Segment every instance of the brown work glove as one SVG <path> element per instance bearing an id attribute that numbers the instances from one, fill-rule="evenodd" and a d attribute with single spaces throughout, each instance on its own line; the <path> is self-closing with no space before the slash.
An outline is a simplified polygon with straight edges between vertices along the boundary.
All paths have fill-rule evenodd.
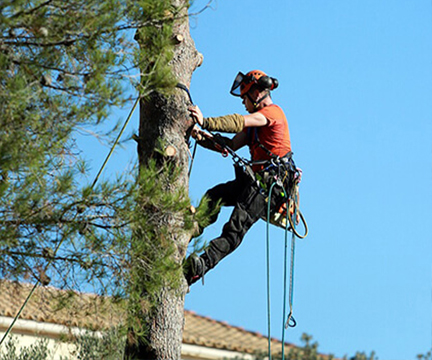
<path id="1" fill-rule="evenodd" d="M 211 131 L 218 131 L 232 133 L 237 133 L 243 130 L 245 122 L 244 117 L 239 114 L 232 114 L 228 115 L 216 117 L 212 117 L 204 118 L 203 121 L 202 128 Z"/>

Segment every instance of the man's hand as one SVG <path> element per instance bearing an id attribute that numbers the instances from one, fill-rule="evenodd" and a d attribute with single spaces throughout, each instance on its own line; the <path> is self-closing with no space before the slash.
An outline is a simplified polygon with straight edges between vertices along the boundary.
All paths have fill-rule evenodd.
<path id="1" fill-rule="evenodd" d="M 203 131 L 196 125 L 195 124 L 191 132 L 191 136 L 196 140 L 198 141 L 202 141 L 203 139 L 212 137 L 211 135 Z"/>
<path id="2" fill-rule="evenodd" d="M 198 106 L 194 105 L 189 107 L 188 108 L 188 109 L 191 115 L 195 122 L 201 126 L 203 125 L 203 115 L 201 111 Z"/>
<path id="3" fill-rule="evenodd" d="M 202 130 L 195 124 L 191 132 L 191 135 L 195 140 L 200 141 L 203 139 Z"/>

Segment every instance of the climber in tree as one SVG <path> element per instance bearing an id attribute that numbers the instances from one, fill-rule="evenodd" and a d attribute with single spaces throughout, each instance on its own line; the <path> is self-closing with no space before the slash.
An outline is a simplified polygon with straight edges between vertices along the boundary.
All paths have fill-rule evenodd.
<path id="1" fill-rule="evenodd" d="M 241 98 L 249 115 L 234 114 L 225 116 L 204 118 L 198 106 L 191 106 L 189 110 L 196 123 L 204 130 L 232 133 L 237 134 L 232 138 L 217 136 L 217 138 L 205 133 L 196 126 L 192 134 L 200 145 L 211 150 L 220 151 L 226 146 L 235 151 L 246 145 L 250 146 L 251 166 L 246 172 L 243 166 L 236 166 L 235 173 L 235 179 L 226 183 L 217 185 L 206 192 L 209 210 L 214 210 L 218 204 L 235 207 L 229 220 L 224 226 L 221 235 L 210 242 L 204 253 L 200 256 L 193 254 L 186 259 L 184 269 L 186 279 L 189 285 L 203 277 L 205 273 L 217 265 L 219 261 L 232 252 L 239 246 L 250 227 L 260 218 L 266 216 L 267 203 L 263 190 L 273 176 L 274 163 L 293 165 L 290 138 L 287 120 L 283 110 L 277 105 L 273 103 L 270 92 L 278 87 L 278 81 L 259 70 L 252 70 L 245 75 L 240 72 L 236 77 L 232 86 L 230 93 Z M 272 199 L 272 207 L 277 206 L 276 202 L 277 194 Z M 210 223 L 216 222 L 217 214 L 211 217 Z M 287 182 L 291 181 L 288 175 Z"/>

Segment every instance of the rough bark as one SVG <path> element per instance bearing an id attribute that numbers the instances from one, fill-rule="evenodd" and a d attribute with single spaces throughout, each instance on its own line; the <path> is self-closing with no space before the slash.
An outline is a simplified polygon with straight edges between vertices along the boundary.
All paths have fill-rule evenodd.
<path id="1" fill-rule="evenodd" d="M 174 191 L 181 187 L 188 189 L 188 156 L 187 133 L 192 124 L 187 108 L 190 104 L 187 93 L 181 89 L 176 89 L 170 96 L 155 92 L 140 102 L 140 122 L 138 148 L 139 162 L 143 167 L 150 158 L 174 162 L 176 167 L 180 169 L 180 175 L 175 183 L 166 183 L 166 191 Z M 138 343 L 126 349 L 126 358 L 141 359 L 180 359 L 183 327 L 184 323 L 184 297 L 187 291 L 187 285 L 183 278 L 183 286 L 179 289 L 164 287 L 157 296 L 157 303 L 153 312 L 145 315 L 143 321 L 148 331 L 143 339 L 139 339 Z M 193 71 L 202 63 L 202 55 L 198 53 L 189 31 L 189 22 L 186 5 L 188 1 L 180 0 L 173 1 L 173 5 L 177 7 L 184 6 L 184 13 L 176 21 L 173 30 L 173 40 L 175 44 L 174 56 L 171 62 L 172 71 L 179 82 L 189 87 Z M 180 234 L 175 230 L 178 224 L 174 215 L 170 240 L 175 244 L 176 251 L 173 255 L 176 262 L 180 264 L 184 258 L 191 236 L 187 234 Z M 161 142 L 165 147 L 162 153 L 156 150 Z"/>

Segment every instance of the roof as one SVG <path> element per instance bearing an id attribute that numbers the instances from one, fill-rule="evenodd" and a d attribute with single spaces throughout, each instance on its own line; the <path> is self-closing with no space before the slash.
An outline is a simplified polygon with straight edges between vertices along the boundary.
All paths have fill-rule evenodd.
<path id="1" fill-rule="evenodd" d="M 183 342 L 186 343 L 221 349 L 236 351 L 245 353 L 268 352 L 268 338 L 259 333 L 246 330 L 240 327 L 229 325 L 228 323 L 215 320 L 211 318 L 198 315 L 191 311 L 185 310 L 185 327 L 183 335 Z M 281 351 L 282 341 L 272 338 L 272 352 L 276 353 Z M 285 343 L 285 347 L 294 347 L 294 345 Z"/>
<path id="2" fill-rule="evenodd" d="M 118 310 L 118 306 L 107 298 L 102 297 L 92 294 L 88 294 L 62 290 L 53 287 L 45 286 L 47 287 L 38 286 L 34 292 L 21 314 L 20 319 L 67 326 L 80 327 L 92 330 L 97 330 L 118 324 L 121 320 L 121 315 Z M 22 305 L 33 288 L 33 284 L 4 281 L 0 281 L 0 316 L 9 317 L 15 317 Z"/>
<path id="3" fill-rule="evenodd" d="M 124 316 L 125 312 L 120 305 L 108 297 L 103 297 L 92 294 L 61 290 L 50 286 L 37 288 L 21 314 L 20 319 L 97 330 L 110 327 L 120 323 Z M 268 348 L 268 339 L 264 335 L 203 316 L 196 314 L 192 311 L 185 310 L 185 325 L 183 335 L 183 343 L 187 344 L 246 353 L 266 352 Z M 32 284 L 4 281 L 0 281 L 0 317 L 15 317 L 33 287 Z M 275 353 L 281 350 L 281 341 L 272 338 L 272 349 Z M 295 347 L 290 344 L 286 344 L 285 347 Z"/>

